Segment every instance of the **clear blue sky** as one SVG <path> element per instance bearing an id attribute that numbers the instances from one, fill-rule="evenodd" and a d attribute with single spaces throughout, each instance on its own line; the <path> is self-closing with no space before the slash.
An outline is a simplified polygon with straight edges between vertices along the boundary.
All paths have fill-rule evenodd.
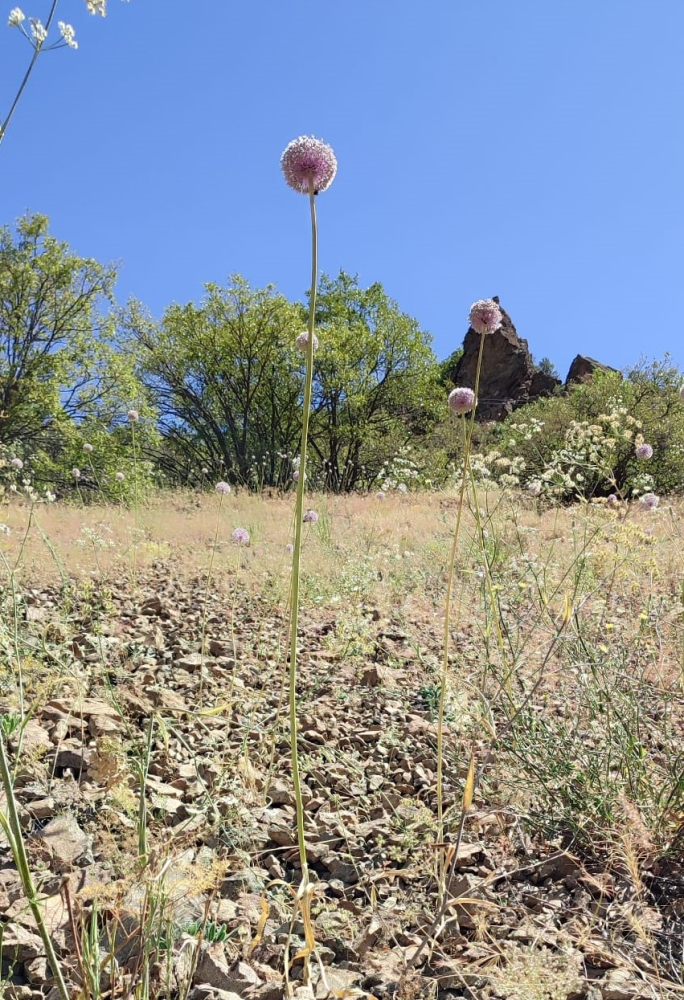
<path id="1" fill-rule="evenodd" d="M 333 145 L 340 165 L 334 185 L 318 199 L 321 269 L 334 275 L 342 267 L 367 284 L 376 281 L 432 334 L 438 356 L 446 356 L 462 341 L 472 300 L 497 294 L 536 357 L 548 355 L 563 373 L 577 351 L 620 367 L 668 351 L 684 366 L 680 305 L 684 258 L 682 183 L 684 176 L 684 0 L 420 0 L 348 0 L 342 3 L 270 0 L 110 0 L 107 19 L 88 17 L 83 0 L 60 0 L 59 17 L 74 24 L 81 47 L 43 55 L 0 153 L 0 223 L 29 210 L 50 215 L 53 233 L 83 254 L 122 262 L 117 297 L 137 296 L 158 316 L 168 303 L 200 300 L 204 281 L 224 282 L 235 271 L 257 286 L 272 282 L 291 299 L 304 297 L 310 268 L 307 200 L 284 186 L 278 160 L 288 140 L 311 133 Z M 6 110 L 30 53 L 16 29 L 0 29 L 0 107 Z M 46 16 L 48 0 L 8 0 L 34 16 Z"/>

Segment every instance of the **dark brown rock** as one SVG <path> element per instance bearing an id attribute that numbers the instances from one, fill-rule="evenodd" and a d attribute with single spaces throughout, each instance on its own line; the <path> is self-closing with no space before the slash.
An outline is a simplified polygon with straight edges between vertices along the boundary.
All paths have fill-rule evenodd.
<path id="1" fill-rule="evenodd" d="M 481 421 L 502 420 L 516 408 L 541 396 L 552 394 L 561 381 L 544 372 L 535 365 L 526 340 L 519 337 L 509 315 L 502 309 L 503 322 L 500 328 L 492 334 L 485 335 L 478 396 L 477 419 Z M 463 345 L 463 354 L 449 376 L 455 385 L 474 388 L 480 344 L 480 335 L 471 326 L 466 335 Z"/>
<path id="2" fill-rule="evenodd" d="M 572 362 L 564 385 L 568 386 L 572 384 L 589 380 L 596 371 L 613 372 L 617 370 L 594 359 L 578 354 Z"/>

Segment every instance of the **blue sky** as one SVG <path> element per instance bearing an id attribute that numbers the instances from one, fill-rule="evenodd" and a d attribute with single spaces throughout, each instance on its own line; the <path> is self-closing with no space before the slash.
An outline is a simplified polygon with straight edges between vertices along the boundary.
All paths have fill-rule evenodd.
<path id="1" fill-rule="evenodd" d="M 669 351 L 684 367 L 684 338 L 679 328 L 679 296 L 684 270 L 684 219 L 682 210 L 684 83 L 684 3 L 680 0 L 587 0 L 573 4 L 556 0 L 348 0 L 344 3 L 225 0 L 110 0 L 107 19 L 88 16 L 83 0 L 59 0 L 58 17 L 74 24 L 80 48 L 44 54 L 0 151 L 0 222 L 8 223 L 27 210 L 49 214 L 53 233 L 82 254 L 121 262 L 117 298 L 138 297 L 158 316 L 168 303 L 200 300 L 204 281 L 224 282 L 235 271 L 257 286 L 272 282 L 289 297 L 303 299 L 310 269 L 307 199 L 287 189 L 279 171 L 280 152 L 294 136 L 313 133 L 333 145 L 340 165 L 334 185 L 318 199 L 321 269 L 334 275 L 342 267 L 366 284 L 376 281 L 434 336 L 434 348 L 444 358 L 462 341 L 472 300 L 497 294 L 536 357 L 549 356 L 564 374 L 574 353 L 584 353 L 619 367 Z M 7 109 L 31 52 L 16 30 L 0 27 L 0 109 Z M 18 0 L 27 15 L 46 17 L 48 0 Z"/>

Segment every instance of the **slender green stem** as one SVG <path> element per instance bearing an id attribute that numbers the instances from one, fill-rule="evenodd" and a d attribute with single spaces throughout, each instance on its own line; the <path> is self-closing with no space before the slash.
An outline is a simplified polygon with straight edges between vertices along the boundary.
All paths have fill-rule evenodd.
<path id="1" fill-rule="evenodd" d="M 455 565 L 468 475 L 469 457 L 475 417 L 485 335 L 481 335 L 476 371 L 474 392 L 476 401 L 471 414 L 469 431 L 464 437 L 464 451 L 456 522 L 449 560 L 445 608 L 442 668 L 440 680 L 440 694 L 438 712 L 437 751 L 437 803 L 438 841 L 441 846 L 444 842 L 443 803 L 443 765 L 444 715 L 448 674 L 452 596 Z M 443 880 L 440 875 L 440 893 L 444 890 Z"/>
<path id="2" fill-rule="evenodd" d="M 308 433 L 312 390 L 315 313 L 317 280 L 317 231 L 315 201 L 312 178 L 309 180 L 309 191 L 312 237 L 312 274 L 309 307 L 308 330 L 300 458 L 295 514 L 295 535 L 293 557 L 291 596 L 289 686 L 290 733 L 293 779 L 296 804 L 298 842 L 303 886 L 308 883 L 308 866 L 306 856 L 304 813 L 297 747 L 298 726 L 297 721 L 297 645 L 299 610 L 300 573 Z"/>
<path id="3" fill-rule="evenodd" d="M 33 55 L 10 109 L 4 121 L 0 125 L 0 145 L 6 134 L 7 129 L 11 121 L 34 69 L 38 58 L 42 50 L 42 43 L 35 43 Z M 52 5 L 45 26 L 46 31 L 48 32 L 56 11 L 58 0 L 53 0 Z"/>
<path id="4" fill-rule="evenodd" d="M 209 591 L 219 533 L 221 512 L 223 500 L 223 494 L 219 494 L 219 505 L 217 515 L 215 531 L 208 570 L 204 596 L 200 646 L 200 651 L 201 661 L 200 670 L 199 703 L 202 704 L 204 675 L 204 658 L 209 595 Z"/>
<path id="5" fill-rule="evenodd" d="M 70 1000 L 69 995 L 53 945 L 42 914 L 31 872 L 18 813 L 18 809 L 5 748 L 5 735 L 0 732 L 0 775 L 7 803 L 7 818 L 0 812 L 0 822 L 7 836 L 20 877 L 24 894 L 28 902 L 44 945 L 47 959 L 53 974 L 60 997 L 64 1000 Z"/>

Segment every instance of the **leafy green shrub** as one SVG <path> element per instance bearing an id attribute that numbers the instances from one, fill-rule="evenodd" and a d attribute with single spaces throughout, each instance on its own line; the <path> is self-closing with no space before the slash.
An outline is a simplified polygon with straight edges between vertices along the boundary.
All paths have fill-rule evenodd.
<path id="1" fill-rule="evenodd" d="M 487 447 L 472 458 L 475 474 L 505 486 L 525 486 L 535 495 L 561 500 L 600 497 L 614 493 L 621 497 L 636 497 L 649 492 L 668 494 L 684 492 L 684 402 L 679 395 L 682 373 L 666 358 L 660 362 L 641 363 L 623 377 L 617 372 L 596 372 L 591 380 L 571 387 L 570 392 L 560 393 L 525 406 L 503 423 L 492 426 L 486 436 Z M 635 449 L 645 442 L 653 448 L 652 459 L 638 459 Z"/>

